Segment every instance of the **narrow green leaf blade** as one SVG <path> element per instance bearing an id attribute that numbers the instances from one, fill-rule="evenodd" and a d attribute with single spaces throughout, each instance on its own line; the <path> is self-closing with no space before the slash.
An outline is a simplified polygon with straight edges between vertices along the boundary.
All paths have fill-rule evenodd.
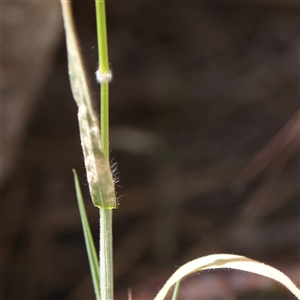
<path id="1" fill-rule="evenodd" d="M 175 283 L 179 281 L 186 276 L 193 273 L 209 269 L 230 268 L 249 272 L 267 277 L 276 281 L 282 284 L 288 289 L 295 295 L 297 299 L 300 299 L 300 291 L 298 287 L 284 274 L 278 270 L 270 266 L 248 258 L 243 256 L 236 255 L 230 254 L 214 254 L 196 259 L 187 263 L 181 267 L 175 272 L 173 274 L 158 293 L 154 300 L 161 300 L 165 298 L 169 290 Z"/>
<path id="2" fill-rule="evenodd" d="M 179 289 L 180 284 L 180 280 L 176 282 L 172 297 L 172 300 L 177 300 Z"/>
<path id="3" fill-rule="evenodd" d="M 80 215 L 83 230 L 86 248 L 90 267 L 92 278 L 95 293 L 96 297 L 97 300 L 100 300 L 100 286 L 99 284 L 100 280 L 99 271 L 98 258 L 96 252 L 95 247 L 91 233 L 90 227 L 88 221 L 84 204 L 80 186 L 77 174 L 75 170 L 73 170 L 74 179 L 75 183 L 76 195 L 77 198 Z"/>

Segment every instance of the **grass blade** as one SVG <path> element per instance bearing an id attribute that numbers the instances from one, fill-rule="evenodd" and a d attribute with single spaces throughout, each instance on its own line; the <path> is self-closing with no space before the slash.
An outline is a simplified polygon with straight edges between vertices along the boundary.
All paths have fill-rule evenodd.
<path id="1" fill-rule="evenodd" d="M 73 170 L 75 184 L 76 194 L 80 215 L 83 230 L 86 247 L 89 262 L 92 278 L 92 280 L 96 297 L 97 300 L 100 300 L 100 294 L 99 277 L 98 258 L 96 252 L 87 217 L 84 204 L 80 186 L 77 174 L 75 170 Z"/>
<path id="2" fill-rule="evenodd" d="M 180 280 L 176 282 L 172 297 L 172 300 L 177 300 L 179 289 L 180 284 Z"/>
<path id="3" fill-rule="evenodd" d="M 99 123 L 92 107 L 92 102 L 80 53 L 74 28 L 73 20 L 71 12 L 70 1 L 61 1 L 65 29 L 68 57 L 68 67 L 72 92 L 78 107 L 78 117 L 80 133 L 80 137 L 84 155 L 84 159 L 90 191 L 93 203 L 96 207 L 109 209 L 116 208 L 116 199 L 113 180 L 110 168 L 109 163 L 106 159 L 101 146 Z"/>
<path id="4" fill-rule="evenodd" d="M 179 281 L 186 276 L 193 273 L 209 269 L 230 268 L 249 272 L 267 277 L 276 281 L 282 284 L 288 289 L 295 295 L 297 299 L 300 299 L 300 290 L 288 277 L 278 270 L 270 266 L 256 261 L 243 256 L 228 254 L 213 254 L 215 255 L 210 255 L 196 259 L 187 263 L 178 269 L 169 279 L 157 295 L 154 300 L 161 300 L 165 298 L 169 290 L 175 283 Z"/>

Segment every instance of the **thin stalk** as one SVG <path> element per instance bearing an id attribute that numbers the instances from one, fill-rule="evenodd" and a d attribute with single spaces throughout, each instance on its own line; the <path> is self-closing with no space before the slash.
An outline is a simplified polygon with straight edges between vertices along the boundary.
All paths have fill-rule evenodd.
<path id="1" fill-rule="evenodd" d="M 175 285 L 174 292 L 173 290 L 172 300 L 177 300 L 179 289 L 180 283 L 180 279 Z"/>
<path id="2" fill-rule="evenodd" d="M 107 40 L 106 18 L 105 7 L 105 1 L 103 0 L 95 0 L 96 10 L 97 33 L 98 46 L 99 62 L 100 73 L 104 73 L 109 71 L 108 53 Z"/>
<path id="3" fill-rule="evenodd" d="M 98 79 L 101 84 L 101 109 L 100 116 L 101 122 L 100 126 L 101 134 L 101 140 L 102 150 L 107 161 L 109 161 L 109 104 L 109 90 L 108 85 L 111 78 L 111 73 L 109 67 L 108 57 L 106 25 L 105 0 L 95 0 L 96 8 L 97 33 L 98 45 L 98 54 L 99 64 Z"/>
<path id="4" fill-rule="evenodd" d="M 107 300 L 105 299 L 112 300 L 113 298 L 113 273 L 112 250 L 112 210 L 104 209 L 100 209 L 100 251 L 99 255 L 100 265 L 100 291 L 102 300 Z"/>
<path id="5" fill-rule="evenodd" d="M 98 79 L 101 85 L 100 90 L 101 99 L 100 104 L 100 130 L 102 151 L 107 162 L 109 162 L 109 86 L 109 82 L 111 79 L 111 73 L 109 69 L 107 42 L 105 4 L 104 0 L 95 0 L 96 10 L 97 33 L 99 64 Z M 113 300 L 113 269 L 112 246 L 112 209 L 100 208 L 100 247 L 99 254 L 100 276 L 100 287 L 101 299 L 106 300 Z"/>
<path id="6" fill-rule="evenodd" d="M 101 85 L 101 89 L 100 116 L 100 126 L 101 142 L 102 150 L 104 154 L 105 159 L 109 162 L 109 112 L 108 114 L 109 108 L 109 88 L 108 83 L 103 82 Z"/>

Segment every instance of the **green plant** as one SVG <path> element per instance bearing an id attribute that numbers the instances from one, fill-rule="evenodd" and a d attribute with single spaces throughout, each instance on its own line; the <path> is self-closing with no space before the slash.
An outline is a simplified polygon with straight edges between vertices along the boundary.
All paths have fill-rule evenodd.
<path id="1" fill-rule="evenodd" d="M 84 220 L 83 225 L 89 255 L 91 270 L 93 277 L 94 288 L 97 299 L 113 299 L 112 251 L 112 209 L 116 207 L 116 200 L 113 180 L 109 164 L 108 133 L 108 86 L 111 76 L 108 66 L 106 43 L 105 14 L 104 1 L 96 1 L 96 5 L 98 25 L 99 55 L 101 57 L 98 77 L 101 84 L 101 128 L 100 130 L 98 120 L 94 112 L 79 49 L 76 38 L 71 11 L 70 2 L 66 1 L 61 1 L 66 34 L 67 47 L 68 51 L 68 66 L 70 79 L 73 95 L 78 107 L 78 119 L 80 132 L 80 136 L 91 197 L 94 205 L 99 208 L 100 214 L 100 249 L 99 258 L 100 272 L 96 266 L 95 257 L 96 257 L 87 222 L 85 215 L 80 217 Z M 80 188 L 76 175 L 75 180 L 78 200 L 81 204 L 80 209 L 81 215 L 83 211 Z M 97 286 L 100 279 L 100 288 Z"/>
<path id="2" fill-rule="evenodd" d="M 98 262 L 87 219 L 77 176 L 74 170 L 75 183 L 78 202 L 93 281 L 96 299 L 108 300 L 113 299 L 112 247 L 112 211 L 116 206 L 116 200 L 112 175 L 109 164 L 109 154 L 108 143 L 109 139 L 108 122 L 108 85 L 111 78 L 108 62 L 106 34 L 105 2 L 96 0 L 96 9 L 98 36 L 99 60 L 100 64 L 97 76 L 101 86 L 101 124 L 100 131 L 97 118 L 93 110 L 84 71 L 76 38 L 71 14 L 70 3 L 61 0 L 66 34 L 70 79 L 74 98 L 78 106 L 78 116 L 81 140 L 91 195 L 93 203 L 100 211 L 100 265 L 98 269 Z M 300 291 L 290 279 L 278 270 L 261 263 L 242 256 L 229 254 L 214 254 L 193 260 L 180 268 L 173 274 L 154 299 L 157 300 L 164 299 L 171 287 L 177 284 L 172 299 L 176 299 L 180 280 L 189 274 L 203 270 L 222 268 L 231 268 L 250 272 L 262 275 L 278 281 L 288 288 L 296 297 L 300 300 Z"/>

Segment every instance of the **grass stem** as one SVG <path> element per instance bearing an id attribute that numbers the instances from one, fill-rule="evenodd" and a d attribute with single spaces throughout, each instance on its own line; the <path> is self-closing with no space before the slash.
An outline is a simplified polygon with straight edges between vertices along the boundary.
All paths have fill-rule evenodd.
<path id="1" fill-rule="evenodd" d="M 100 211 L 100 250 L 99 254 L 100 268 L 100 294 L 101 292 L 100 298 L 104 300 L 113 300 L 113 275 L 112 244 L 112 210 L 103 208 Z"/>
<path id="2" fill-rule="evenodd" d="M 102 151 L 107 162 L 109 162 L 109 82 L 111 79 L 111 73 L 109 68 L 107 44 L 106 16 L 105 9 L 105 4 L 104 0 L 95 0 L 96 10 L 97 33 L 98 45 L 99 66 L 98 75 L 98 79 L 100 83 L 100 93 L 101 97 L 100 104 L 100 131 Z M 100 208 L 100 248 L 99 253 L 100 275 L 100 287 L 101 299 L 106 300 L 113 300 L 113 278 L 112 235 L 112 209 Z"/>

